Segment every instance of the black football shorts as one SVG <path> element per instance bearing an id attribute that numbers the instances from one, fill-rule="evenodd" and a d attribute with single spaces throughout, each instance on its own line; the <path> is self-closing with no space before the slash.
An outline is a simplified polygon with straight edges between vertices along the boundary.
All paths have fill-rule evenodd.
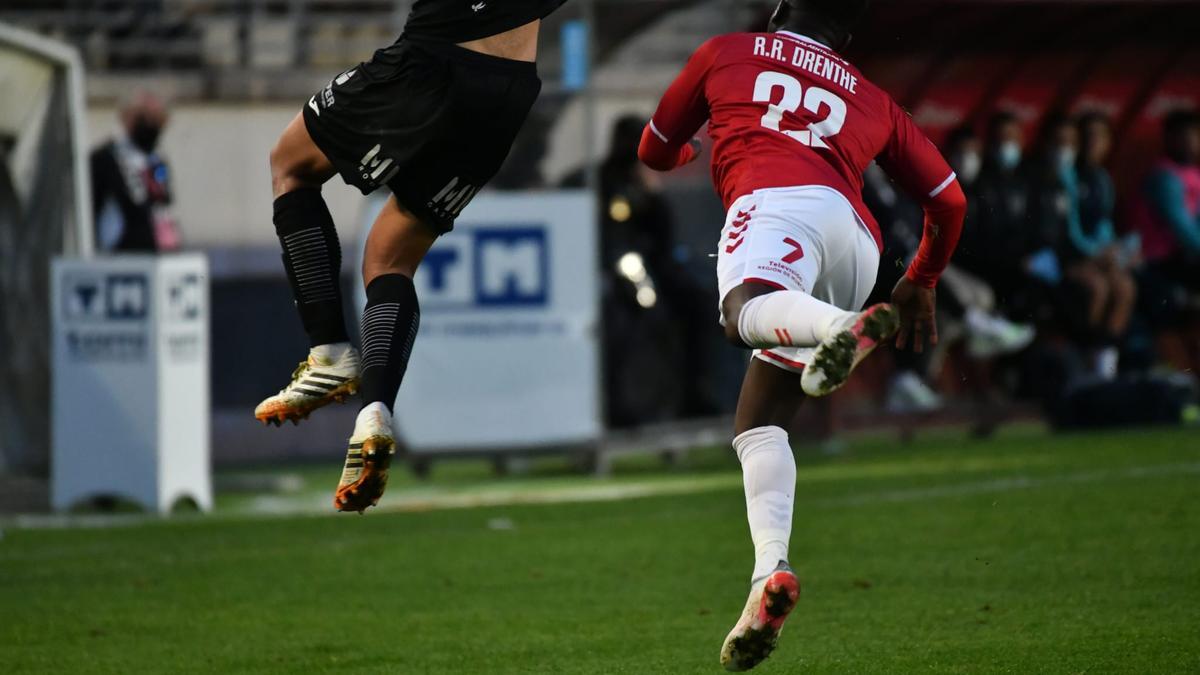
<path id="1" fill-rule="evenodd" d="M 534 63 L 505 59 L 471 51 L 451 44 L 416 43 L 403 39 L 375 53 L 371 60 L 341 74 L 308 101 L 303 112 L 308 133 L 346 182 L 367 194 L 387 184 L 401 205 L 441 232 L 449 231 L 460 212 L 499 170 L 542 87 Z"/>

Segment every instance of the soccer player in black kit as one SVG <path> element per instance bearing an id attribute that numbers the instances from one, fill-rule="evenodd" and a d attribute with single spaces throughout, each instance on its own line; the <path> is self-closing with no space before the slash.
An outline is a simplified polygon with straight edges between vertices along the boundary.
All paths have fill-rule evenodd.
<path id="1" fill-rule="evenodd" d="M 377 503 L 384 490 L 394 445 L 391 411 L 418 330 L 419 309 L 412 276 L 437 237 L 453 228 L 454 220 L 482 186 L 497 173 L 541 88 L 535 65 L 539 22 L 567 0 L 416 0 L 399 40 L 375 53 L 371 60 L 344 72 L 310 99 L 281 135 L 270 155 L 274 200 L 274 222 L 283 250 L 283 263 L 312 349 L 283 390 L 261 402 L 254 414 L 265 423 L 298 422 L 316 409 L 360 391 L 363 399 L 334 501 L 337 510 L 360 512 Z M 368 299 L 361 322 L 362 358 L 349 342 L 339 285 L 340 247 L 331 215 L 321 195 L 321 186 L 336 174 L 366 194 L 386 185 L 392 193 L 368 235 L 362 273 Z"/>

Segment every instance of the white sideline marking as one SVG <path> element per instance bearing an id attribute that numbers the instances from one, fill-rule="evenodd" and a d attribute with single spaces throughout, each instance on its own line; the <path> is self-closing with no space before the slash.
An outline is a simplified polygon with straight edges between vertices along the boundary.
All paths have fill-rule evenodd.
<path id="1" fill-rule="evenodd" d="M 401 491 L 386 495 L 383 506 L 372 508 L 371 512 L 413 512 L 498 506 L 599 502 L 719 491 L 742 486 L 740 474 L 731 473 L 687 479 L 676 479 L 624 485 L 578 485 L 528 491 L 510 488 L 471 493 L 431 494 Z M 1200 462 L 1130 466 L 1122 469 L 1080 471 L 1039 477 L 1017 476 L 920 488 L 875 491 L 849 496 L 808 501 L 801 499 L 797 503 L 822 508 L 841 508 L 890 503 L 910 503 L 953 497 L 1009 492 L 1059 485 L 1166 476 L 1176 474 L 1200 474 Z M 299 498 L 265 496 L 254 500 L 253 512 L 226 512 L 213 515 L 191 515 L 175 518 L 144 514 L 96 515 L 49 514 L 23 515 L 0 520 L 0 527 L 22 529 L 102 528 L 137 525 L 148 522 L 183 522 L 206 523 L 227 520 L 242 520 L 264 517 L 319 515 L 349 517 L 333 511 L 327 495 Z M 801 473 L 800 486 L 806 481 Z"/>
<path id="2" fill-rule="evenodd" d="M 1200 473 L 1200 462 L 1174 464 L 1137 466 L 1119 470 L 1097 470 L 1056 475 L 1034 478 L 1022 476 L 931 487 L 884 491 L 839 498 L 819 500 L 818 505 L 827 507 L 856 506 L 885 503 L 900 503 L 926 501 L 940 498 L 1006 492 L 1056 485 L 1100 482 L 1105 480 L 1152 477 L 1181 473 Z"/>

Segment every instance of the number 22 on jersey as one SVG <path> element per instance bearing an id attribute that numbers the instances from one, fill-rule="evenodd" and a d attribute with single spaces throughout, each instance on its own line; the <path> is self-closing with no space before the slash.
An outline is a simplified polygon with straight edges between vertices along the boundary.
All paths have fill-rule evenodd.
<path id="1" fill-rule="evenodd" d="M 818 148 L 830 148 L 824 139 L 839 133 L 845 122 L 847 111 L 846 103 L 834 93 L 822 88 L 811 86 L 805 89 L 799 80 L 787 74 L 773 71 L 763 71 L 757 78 L 754 86 L 753 101 L 767 103 L 767 110 L 761 119 L 761 126 L 782 133 L 807 146 Z M 796 113 L 801 106 L 815 115 L 821 115 L 823 105 L 828 109 L 828 114 L 822 119 L 812 122 L 804 130 L 786 130 L 779 128 L 784 113 Z M 773 101 L 777 89 L 782 89 L 782 96 L 778 102 Z"/>

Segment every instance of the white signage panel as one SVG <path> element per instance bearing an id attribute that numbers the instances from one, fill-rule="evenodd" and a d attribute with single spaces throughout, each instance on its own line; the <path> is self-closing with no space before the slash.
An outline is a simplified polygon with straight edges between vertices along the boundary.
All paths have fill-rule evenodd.
<path id="1" fill-rule="evenodd" d="M 598 325 L 599 299 L 594 201 L 585 190 L 486 193 L 477 197 L 457 221 L 453 231 L 439 239 L 422 263 L 415 280 L 421 308 L 420 332 L 395 407 L 397 430 L 413 451 L 513 449 L 588 442 L 601 433 Z"/>
<path id="2" fill-rule="evenodd" d="M 208 277 L 206 259 L 201 255 L 150 256 L 132 255 L 85 260 L 59 259 L 54 261 L 51 305 L 53 314 L 53 386 L 52 505 L 62 510 L 95 496 L 121 497 L 138 502 L 148 509 L 165 513 L 181 498 L 189 498 L 206 510 L 212 503 L 209 446 L 210 405 L 209 384 Z"/>

